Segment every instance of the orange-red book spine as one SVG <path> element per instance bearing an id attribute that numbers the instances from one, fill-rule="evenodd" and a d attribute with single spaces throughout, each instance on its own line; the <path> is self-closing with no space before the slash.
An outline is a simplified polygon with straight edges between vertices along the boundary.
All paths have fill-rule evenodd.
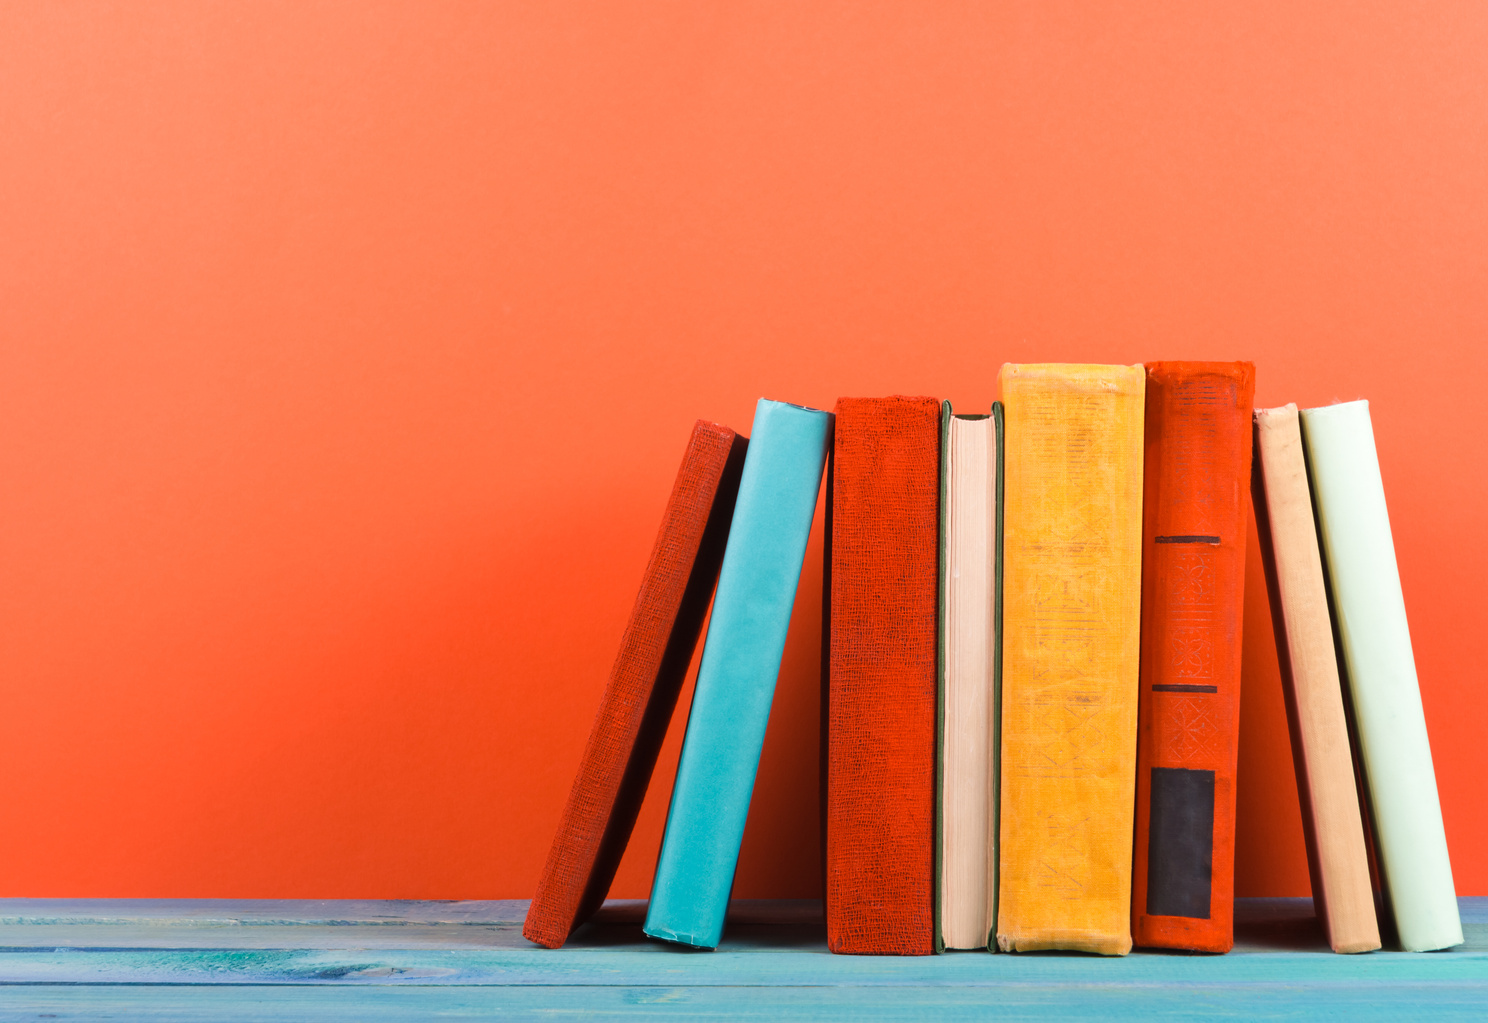
<path id="1" fill-rule="evenodd" d="M 1254 367 L 1248 363 L 1159 362 L 1147 365 L 1144 471 L 1143 595 L 1132 928 L 1135 945 L 1219 952 L 1232 948 L 1235 798 L 1240 694 L 1241 639 L 1246 527 L 1244 499 L 1251 474 Z"/>
<path id="2" fill-rule="evenodd" d="M 828 642 L 826 785 L 826 914 L 829 949 L 836 953 L 921 955 L 934 953 L 933 911 L 941 405 L 935 398 L 839 399 L 831 476 Z"/>
<path id="3" fill-rule="evenodd" d="M 683 684 L 719 573 L 740 480 L 746 439 L 724 426 L 699 420 L 695 425 L 680 468 L 574 782 L 524 924 L 523 936 L 540 945 L 556 948 L 603 903 L 632 832 Z"/>

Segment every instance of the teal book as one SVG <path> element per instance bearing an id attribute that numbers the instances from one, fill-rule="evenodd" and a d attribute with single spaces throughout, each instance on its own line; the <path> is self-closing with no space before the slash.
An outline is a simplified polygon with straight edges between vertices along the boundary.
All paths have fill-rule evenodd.
<path id="1" fill-rule="evenodd" d="M 758 403 L 696 684 L 644 928 L 649 936 L 697 947 L 714 948 L 719 944 L 791 614 L 832 434 L 833 414 L 762 399 Z"/>

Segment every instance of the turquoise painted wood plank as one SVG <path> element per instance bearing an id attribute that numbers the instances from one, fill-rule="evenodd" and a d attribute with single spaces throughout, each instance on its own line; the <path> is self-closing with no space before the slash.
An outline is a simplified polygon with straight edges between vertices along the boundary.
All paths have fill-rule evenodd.
<path id="1" fill-rule="evenodd" d="M 984 987 L 1019 984 L 1167 985 L 1276 983 L 1303 984 L 1488 984 L 1488 900 L 1463 900 L 1469 942 L 1455 951 L 1425 955 L 1386 952 L 1346 957 L 1328 954 L 1307 900 L 1275 900 L 1241 906 L 1238 949 L 1226 957 L 1139 953 L 1121 959 L 1057 954 L 1012 956 L 960 953 L 936 957 L 837 957 L 825 951 L 820 924 L 735 924 L 718 952 L 699 954 L 642 938 L 639 913 L 620 908 L 604 923 L 587 927 L 564 950 L 543 950 L 524 941 L 505 914 L 448 904 L 317 907 L 298 923 L 280 907 L 196 906 L 191 913 L 151 915 L 151 908 L 103 903 L 46 907 L 0 904 L 0 984 L 318 984 L 546 986 L 783 986 L 885 987 L 926 985 Z"/>
<path id="2" fill-rule="evenodd" d="M 1211 957 L 1140 954 L 1117 959 L 1053 955 L 949 955 L 937 957 L 836 957 L 825 952 L 719 953 L 683 956 L 650 947 L 577 949 L 546 954 L 512 950 L 30 949 L 0 951 L 0 984 L 72 983 L 77 984 L 439 984 L 513 986 L 793 986 L 882 987 L 931 985 L 985 987 L 1013 984 L 1116 985 L 1132 986 L 1273 983 L 1312 985 L 1449 983 L 1480 986 L 1488 1007 L 1488 952 L 1341 956 L 1324 953 L 1245 953 Z"/>
<path id="3" fill-rule="evenodd" d="M 1298 988 L 1282 984 L 1241 986 L 1207 985 L 1179 988 L 1020 986 L 999 989 L 919 987 L 889 989 L 819 988 L 558 987 L 554 988 L 326 987 L 27 987 L 0 989 L 0 1022 L 114 1018 L 150 1023 L 325 1021 L 516 1020 L 635 1020 L 639 1019 L 944 1021 L 1001 1020 L 1241 1020 L 1369 1021 L 1374 1020 L 1481 1020 L 1484 1014 L 1483 990 L 1474 986 Z"/>
<path id="4" fill-rule="evenodd" d="M 88 900 L 0 899 L 0 947 L 231 948 L 435 948 L 490 947 L 534 949 L 520 934 L 528 903 L 524 900 L 473 902 L 415 902 L 336 900 Z M 818 947 L 824 943 L 820 900 L 742 900 L 731 905 L 729 918 L 736 948 Z M 581 931 L 580 944 L 605 945 L 643 941 L 644 900 L 612 900 L 596 915 L 596 923 Z M 764 921 L 771 925 L 762 938 L 757 925 Z"/>
<path id="5" fill-rule="evenodd" d="M 393 900 L 93 899 L 19 898 L 0 898 L 0 924 L 68 923 L 81 924 L 134 922 L 179 925 L 272 925 L 397 926 L 419 924 L 507 925 L 520 928 L 528 911 L 529 900 Z M 734 900 L 728 908 L 728 924 L 789 923 L 821 924 L 824 916 L 820 899 L 781 899 L 777 900 Z M 608 899 L 592 920 L 602 924 L 642 923 L 647 911 L 647 900 Z"/>
<path id="6" fill-rule="evenodd" d="M 1479 1019 L 1488 1015 L 1488 899 L 1464 899 L 1461 904 L 1468 942 L 1456 951 L 1430 954 L 1381 953 L 1343 958 L 1327 952 L 1308 900 L 1246 900 L 1237 905 L 1237 951 L 1224 957 L 1137 953 L 1123 959 L 1054 954 L 1012 956 L 965 953 L 919 958 L 832 956 L 825 951 L 819 903 L 738 904 L 719 952 L 694 952 L 642 938 L 643 905 L 613 903 L 564 950 L 542 950 L 521 939 L 518 929 L 526 903 L 299 903 L 0 900 L 0 1020 L 127 1018 L 133 1020 L 301 1020 L 634 1018 L 948 1020 L 981 1018 L 1388 1019 Z"/>
<path id="7" fill-rule="evenodd" d="M 0 947 L 395 948 L 511 948 L 543 953 L 519 936 L 526 901 L 436 902 L 191 900 L 74 900 L 0 899 Z M 732 904 L 724 949 L 735 951 L 821 950 L 825 943 L 819 900 L 747 901 Z M 1236 902 L 1236 951 L 1322 951 L 1326 946 L 1308 899 L 1247 899 Z M 578 931 L 568 949 L 644 944 L 640 931 L 646 904 L 640 901 L 611 901 L 591 925 Z M 1469 929 L 1466 949 L 1487 947 L 1488 899 L 1460 899 L 1462 916 Z"/>
<path id="8" fill-rule="evenodd" d="M 124 921 L 148 921 L 177 923 L 292 924 L 347 924 L 398 925 L 414 923 L 435 924 L 521 924 L 528 910 L 529 900 L 384 900 L 100 899 L 0 898 L 0 923 L 45 922 L 89 923 Z M 758 907 L 752 902 L 742 905 L 740 912 L 757 917 L 763 912 L 773 916 L 777 912 L 802 912 L 794 907 L 820 906 L 812 900 L 761 900 Z M 644 900 L 610 900 L 600 912 L 600 919 L 630 919 L 644 913 Z"/>

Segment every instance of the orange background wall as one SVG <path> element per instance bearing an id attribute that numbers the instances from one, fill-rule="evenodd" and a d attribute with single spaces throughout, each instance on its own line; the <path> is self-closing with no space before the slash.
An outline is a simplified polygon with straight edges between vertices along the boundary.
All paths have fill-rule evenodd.
<path id="1" fill-rule="evenodd" d="M 1488 350 L 1488 8 L 1479 3 L 682 3 L 12 3 L 0 11 L 0 835 L 0 895 L 524 897 L 531 894 L 693 418 L 747 428 L 759 395 L 829 407 L 837 396 L 919 392 L 985 407 L 1001 362 L 1253 358 L 1261 404 L 1371 398 L 1459 893 L 1488 894 L 1485 646 L 1484 389 Z M 737 880 L 741 897 L 816 894 L 816 704 L 820 538 L 810 552 Z M 1238 878 L 1241 895 L 1306 892 L 1297 806 L 1263 591 L 1248 590 Z M 665 812 L 666 785 L 653 792 L 614 894 L 644 895 Z"/>

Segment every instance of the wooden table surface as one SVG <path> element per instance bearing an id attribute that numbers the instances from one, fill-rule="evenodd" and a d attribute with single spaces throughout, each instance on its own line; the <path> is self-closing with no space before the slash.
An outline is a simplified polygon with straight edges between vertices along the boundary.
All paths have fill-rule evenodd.
<path id="1" fill-rule="evenodd" d="M 640 1018 L 926 1020 L 987 1019 L 1488 1019 L 1488 898 L 1461 899 L 1467 943 L 1447 953 L 1338 956 L 1327 951 L 1308 899 L 1239 900 L 1236 950 L 1225 956 L 1142 953 L 1115 960 L 1084 955 L 959 953 L 919 958 L 831 956 L 825 949 L 819 902 L 735 902 L 723 945 L 717 952 L 693 952 L 647 940 L 640 934 L 641 903 L 612 902 L 561 951 L 532 947 L 519 934 L 525 901 L 446 902 L 0 899 L 0 1021 L 49 1019 L 208 1020 L 444 1020 L 534 1018 Z"/>

